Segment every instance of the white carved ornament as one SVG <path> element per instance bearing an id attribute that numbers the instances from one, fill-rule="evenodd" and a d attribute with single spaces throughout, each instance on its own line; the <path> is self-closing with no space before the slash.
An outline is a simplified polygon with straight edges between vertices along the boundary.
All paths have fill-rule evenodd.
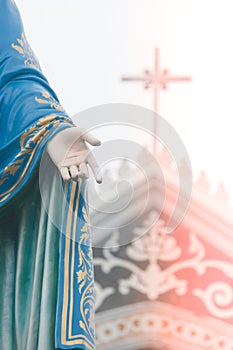
<path id="1" fill-rule="evenodd" d="M 111 272 L 114 267 L 121 268 L 130 272 L 129 278 L 118 279 L 118 292 L 124 295 L 129 294 L 131 290 L 135 290 L 143 294 L 150 300 L 155 300 L 161 295 L 169 291 L 173 291 L 178 295 L 185 295 L 188 291 L 188 280 L 177 278 L 176 274 L 181 271 L 188 268 L 193 270 L 200 276 L 205 274 L 208 269 L 216 269 L 229 278 L 233 279 L 233 265 L 231 262 L 214 259 L 209 259 L 205 257 L 205 246 L 193 232 L 189 233 L 189 244 L 186 248 L 192 257 L 178 261 L 182 253 L 182 249 L 178 244 L 174 236 L 165 234 L 164 222 L 159 221 L 154 228 L 154 229 L 135 241 L 126 248 L 126 254 L 125 258 L 118 257 L 113 253 L 121 248 L 116 246 L 119 238 L 119 232 L 115 232 L 111 237 L 108 246 L 114 246 L 114 248 L 103 250 L 103 258 L 94 258 L 95 266 L 100 266 L 103 272 L 107 274 Z M 224 319 L 233 317 L 233 290 L 232 285 L 224 281 L 219 280 L 212 283 L 204 290 L 198 287 L 192 290 L 193 295 L 200 299 L 210 314 L 216 317 Z M 96 295 L 98 303 L 99 308 L 107 296 L 114 293 L 113 287 L 109 286 L 106 291 L 102 289 L 97 285 Z M 162 269 L 158 262 L 172 262 L 167 268 Z M 139 266 L 138 262 L 146 262 L 147 266 L 143 269 Z"/>

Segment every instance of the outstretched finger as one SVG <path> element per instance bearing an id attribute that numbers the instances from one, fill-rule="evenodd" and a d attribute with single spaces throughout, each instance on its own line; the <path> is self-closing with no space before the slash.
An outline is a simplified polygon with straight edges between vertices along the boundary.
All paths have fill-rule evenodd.
<path id="1" fill-rule="evenodd" d="M 64 181 L 67 182 L 70 180 L 70 174 L 67 167 L 60 167 L 59 170 Z"/>
<path id="2" fill-rule="evenodd" d="M 73 165 L 72 165 L 69 170 L 70 170 L 70 173 L 73 180 L 76 181 L 78 180 L 79 174 L 78 167 Z"/>
<path id="3" fill-rule="evenodd" d="M 88 179 L 89 178 L 89 174 L 87 166 L 85 162 L 84 162 L 80 164 L 79 169 L 79 177 L 84 179 Z"/>
<path id="4" fill-rule="evenodd" d="M 90 155 L 87 160 L 87 162 L 91 168 L 93 172 L 94 176 L 98 184 L 102 183 L 102 177 L 100 169 L 95 159 L 92 155 Z"/>
<path id="5" fill-rule="evenodd" d="M 97 146 L 101 145 L 101 141 L 92 135 L 88 133 L 84 133 L 82 136 L 82 139 L 87 142 L 93 146 Z"/>

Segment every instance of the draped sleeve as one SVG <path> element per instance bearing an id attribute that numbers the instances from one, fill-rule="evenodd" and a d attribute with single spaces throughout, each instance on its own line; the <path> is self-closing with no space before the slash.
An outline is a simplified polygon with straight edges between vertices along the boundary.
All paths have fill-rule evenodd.
<path id="1" fill-rule="evenodd" d="M 3 260 L 0 273 L 1 291 L 4 296 L 4 307 L 0 305 L 0 321 L 5 320 L 0 328 L 0 343 L 8 349 L 42 350 L 63 349 L 95 350 L 94 319 L 94 285 L 93 262 L 88 220 L 88 210 L 86 188 L 86 182 L 79 179 L 78 183 L 72 181 L 64 186 L 65 190 L 63 195 L 63 182 L 58 188 L 56 176 L 51 178 L 51 187 L 46 176 L 45 202 L 49 204 L 45 210 L 39 191 L 38 176 L 28 183 L 33 174 L 37 174 L 39 160 L 46 144 L 60 130 L 73 126 L 72 121 L 66 113 L 42 72 L 40 65 L 26 38 L 20 15 L 13 0 L 0 0 L 0 210 L 3 219 L 0 223 L 0 256 Z M 51 218 L 49 207 L 61 221 L 61 226 L 56 227 Z M 10 223 L 14 224 L 14 231 L 8 227 L 8 221 L 4 222 L 6 216 L 11 216 Z M 24 197 L 24 205 L 18 208 L 16 198 Z M 27 250 L 32 241 L 36 251 Z M 10 243 L 5 244 L 11 239 L 7 236 L 12 236 Z M 3 212 L 8 213 L 4 217 Z"/>
<path id="2" fill-rule="evenodd" d="M 29 180 L 33 173 L 37 165 L 46 144 L 56 133 L 65 128 L 74 126 L 72 121 L 60 104 L 58 98 L 45 77 L 42 71 L 38 61 L 26 38 L 21 18 L 16 5 L 13 0 L 0 0 L 0 155 L 0 207 L 9 202 L 25 185 Z"/>

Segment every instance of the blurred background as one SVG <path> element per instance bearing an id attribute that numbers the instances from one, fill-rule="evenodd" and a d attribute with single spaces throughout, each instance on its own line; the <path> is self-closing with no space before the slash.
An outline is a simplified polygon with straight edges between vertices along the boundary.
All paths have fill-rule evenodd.
<path id="1" fill-rule="evenodd" d="M 233 270 L 233 212 L 231 208 L 233 197 L 232 168 L 230 154 L 233 147 L 232 128 L 232 113 L 233 50 L 231 40 L 233 29 L 232 13 L 233 5 L 231 0 L 117 0 L 82 1 L 78 0 L 56 0 L 33 2 L 18 0 L 28 38 L 38 57 L 44 71 L 69 114 L 77 118 L 82 111 L 98 105 L 113 103 L 128 103 L 150 109 L 154 108 L 154 85 L 146 89 L 143 82 L 122 82 L 122 76 L 144 77 L 146 69 L 152 73 L 155 65 L 155 48 L 159 49 L 160 68 L 162 73 L 166 68 L 172 76 L 188 76 L 192 81 L 168 83 L 167 89 L 159 88 L 157 111 L 177 132 L 184 143 L 191 160 L 194 178 L 192 200 L 186 217 L 171 235 L 166 235 L 165 226 L 175 201 L 177 186 L 171 161 L 161 152 L 161 167 L 167 180 L 167 200 L 162 214 L 154 227 L 149 229 L 148 221 L 153 212 L 161 213 L 159 182 L 150 166 L 150 160 L 145 153 L 140 156 L 149 180 L 152 184 L 151 192 L 154 198 L 144 215 L 125 228 L 125 224 L 129 219 L 127 210 L 114 218 L 106 219 L 104 208 L 101 215 L 93 213 L 93 221 L 96 226 L 108 227 L 104 235 L 98 237 L 94 251 L 96 284 L 96 322 L 97 348 L 102 350 L 135 349 L 212 350 L 233 349 L 233 290 L 232 286 Z M 103 184 L 102 197 L 107 201 L 117 179 L 123 176 L 134 188 L 134 207 L 136 212 L 145 198 L 142 179 L 136 178 L 132 167 L 120 166 L 114 174 L 108 173 Z M 122 128 L 113 130 L 96 129 L 94 133 L 104 142 L 121 136 L 142 143 L 151 149 L 151 138 L 142 138 L 136 131 L 129 133 Z M 122 186 L 119 190 L 119 203 L 123 204 L 130 188 Z M 120 244 L 121 237 L 129 237 L 128 244 Z"/>
<path id="2" fill-rule="evenodd" d="M 154 64 L 154 49 L 159 46 L 161 68 L 168 68 L 172 74 L 192 76 L 192 83 L 178 83 L 170 84 L 168 90 L 160 93 L 158 112 L 177 130 L 184 142 L 191 158 L 194 174 L 197 177 L 200 170 L 205 170 L 210 178 L 213 192 L 219 182 L 224 182 L 229 196 L 233 197 L 232 170 L 230 163 L 230 150 L 233 146 L 232 129 L 232 110 L 233 52 L 231 42 L 233 23 L 231 19 L 232 9 L 232 1 L 190 0 L 121 0 L 117 1 L 109 0 L 90 1 L 72 0 L 56 0 L 33 2 L 18 0 L 25 24 L 27 34 L 44 70 L 59 96 L 63 104 L 71 116 L 87 108 L 100 104 L 118 102 L 138 104 L 149 109 L 153 108 L 153 90 L 144 91 L 141 83 L 122 83 L 120 79 L 122 75 L 142 75 L 145 69 L 151 69 Z"/>

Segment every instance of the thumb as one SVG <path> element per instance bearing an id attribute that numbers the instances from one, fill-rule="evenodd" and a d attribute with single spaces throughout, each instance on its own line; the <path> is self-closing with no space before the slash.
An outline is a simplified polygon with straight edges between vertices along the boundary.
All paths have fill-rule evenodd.
<path id="1" fill-rule="evenodd" d="M 87 142 L 91 145 L 93 146 L 97 146 L 101 145 L 101 141 L 92 135 L 88 133 L 86 133 L 82 135 L 82 139 Z"/>

